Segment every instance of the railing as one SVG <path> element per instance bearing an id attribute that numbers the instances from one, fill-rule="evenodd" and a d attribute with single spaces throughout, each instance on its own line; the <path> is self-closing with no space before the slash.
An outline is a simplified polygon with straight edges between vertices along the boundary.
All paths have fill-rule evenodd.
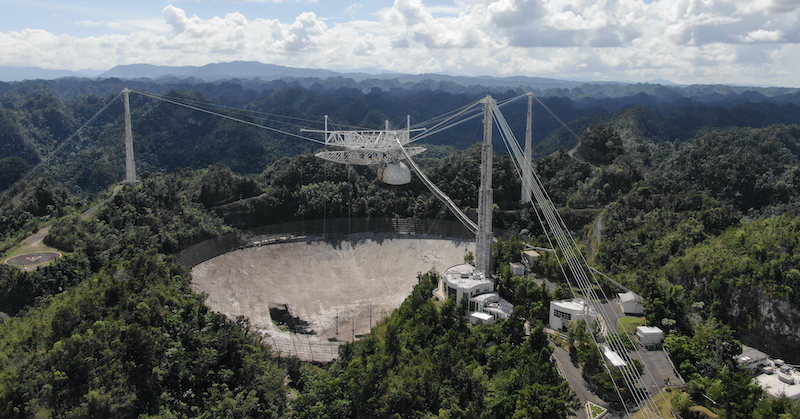
<path id="1" fill-rule="evenodd" d="M 183 267 L 191 267 L 225 253 L 241 248 L 301 238 L 319 240 L 337 240 L 344 239 L 351 235 L 366 234 L 385 234 L 399 237 L 408 236 L 428 237 L 474 241 L 476 236 L 457 221 L 407 218 L 368 218 L 341 218 L 302 220 L 262 226 L 227 234 L 198 243 L 180 251 L 176 257 L 176 262 Z M 494 233 L 496 237 L 510 237 L 512 232 L 495 228 Z"/>

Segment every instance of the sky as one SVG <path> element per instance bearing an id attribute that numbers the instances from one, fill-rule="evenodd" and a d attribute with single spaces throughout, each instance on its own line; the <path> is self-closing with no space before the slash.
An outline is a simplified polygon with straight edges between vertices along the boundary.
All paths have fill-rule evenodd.
<path id="1" fill-rule="evenodd" d="M 105 70 L 119 64 L 194 65 L 243 60 L 299 67 L 353 71 L 505 76 L 519 75 L 578 80 L 643 82 L 665 80 L 683 84 L 712 83 L 800 87 L 797 75 L 800 64 L 800 0 L 410 0 L 349 2 L 336 0 L 144 0 L 133 1 L 101 0 L 40 0 L 0 1 L 0 65 L 75 70 Z"/>

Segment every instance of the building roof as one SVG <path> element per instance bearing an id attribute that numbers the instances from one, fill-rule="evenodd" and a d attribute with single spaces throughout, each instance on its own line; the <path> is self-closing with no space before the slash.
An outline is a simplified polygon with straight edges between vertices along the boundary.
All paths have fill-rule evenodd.
<path id="1" fill-rule="evenodd" d="M 471 288 L 477 285 L 487 284 L 492 285 L 492 281 L 485 278 L 482 273 L 473 266 L 468 264 L 461 264 L 450 267 L 442 273 L 449 283 L 455 285 L 460 288 Z"/>
<path id="2" fill-rule="evenodd" d="M 586 306 L 585 301 L 578 299 L 572 299 L 570 300 L 561 300 L 551 301 L 551 304 L 558 308 L 575 312 L 578 311 L 583 312 Z"/>
<path id="3" fill-rule="evenodd" d="M 641 332 L 644 335 L 655 334 L 659 334 L 663 335 L 663 330 L 657 327 L 645 326 L 639 326 L 636 328 L 637 332 Z"/>
<path id="4" fill-rule="evenodd" d="M 513 312 L 513 305 L 509 302 L 500 297 L 498 301 L 487 304 L 483 307 L 484 311 L 498 314 L 502 317 L 506 318 L 510 317 Z"/>
<path id="5" fill-rule="evenodd" d="M 534 250 L 526 250 L 522 253 L 530 257 L 535 258 L 539 257 L 540 255 L 541 254 Z"/>
<path id="6" fill-rule="evenodd" d="M 479 319 L 485 321 L 495 318 L 491 315 L 486 313 L 480 312 L 473 312 L 472 311 L 471 316 Z"/>
<path id="7" fill-rule="evenodd" d="M 643 301 L 643 297 L 639 296 L 639 295 L 631 291 L 624 293 L 620 293 L 618 294 L 620 302 L 620 303 L 624 303 L 634 301 Z"/>
<path id="8" fill-rule="evenodd" d="M 756 383 L 766 392 L 772 396 L 777 398 L 783 395 L 790 399 L 796 400 L 800 399 L 800 384 L 797 383 L 800 381 L 800 373 L 793 371 L 792 375 L 795 379 L 795 384 L 788 384 L 781 381 L 778 373 L 770 374 L 764 374 L 758 375 L 755 379 Z"/>
<path id="9" fill-rule="evenodd" d="M 736 357 L 743 362 L 745 361 L 744 358 L 748 358 L 747 361 L 752 360 L 756 361 L 760 361 L 768 358 L 767 354 L 752 347 L 746 345 L 742 345 L 742 353 Z"/>
<path id="10" fill-rule="evenodd" d="M 601 349 L 606 359 L 615 367 L 623 367 L 628 365 L 621 357 L 621 356 L 606 345 L 602 344 Z"/>
<path id="11" fill-rule="evenodd" d="M 513 268 L 517 267 L 518 268 L 524 268 L 524 265 L 522 263 L 518 262 L 511 262 L 510 265 Z"/>
<path id="12" fill-rule="evenodd" d="M 457 274 L 466 273 L 470 274 L 473 273 L 476 269 L 475 267 L 469 264 L 460 264 L 452 266 L 444 271 L 444 275 L 451 274 Z"/>
<path id="13" fill-rule="evenodd" d="M 486 304 L 490 302 L 494 302 L 500 298 L 498 292 L 488 292 L 471 297 L 470 300 L 480 303 Z"/>

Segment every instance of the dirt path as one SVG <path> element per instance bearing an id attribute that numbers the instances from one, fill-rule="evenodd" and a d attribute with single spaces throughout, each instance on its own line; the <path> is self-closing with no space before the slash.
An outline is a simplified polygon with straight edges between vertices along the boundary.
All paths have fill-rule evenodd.
<path id="1" fill-rule="evenodd" d="M 26 268 L 42 266 L 50 263 L 57 258 L 61 257 L 61 253 L 56 249 L 43 244 L 43 240 L 51 229 L 52 225 L 47 225 L 40 228 L 37 232 L 21 241 L 17 249 L 13 251 L 7 259 L 6 263 L 19 266 L 25 266 Z M 99 202 L 80 214 L 81 220 L 89 220 L 102 206 L 116 195 L 122 187 L 122 185 L 116 185 L 109 197 Z M 29 264 L 14 263 L 18 261 L 32 262 Z M 44 257 L 45 254 L 54 255 L 54 257 Z"/>
<path id="2" fill-rule="evenodd" d="M 607 407 L 608 405 L 588 388 L 588 385 L 584 379 L 581 370 L 574 365 L 570 359 L 568 352 L 550 340 L 550 345 L 553 349 L 553 359 L 555 360 L 560 372 L 571 388 L 576 394 L 584 406 L 588 400 L 600 406 Z M 574 417 L 581 418 L 586 418 L 585 409 L 581 408 L 574 412 Z"/>
<path id="3" fill-rule="evenodd" d="M 602 236 L 602 232 L 604 228 L 603 211 L 601 211 L 593 224 L 592 233 L 586 242 L 587 242 L 587 252 L 590 260 L 593 260 L 596 255 L 599 246 L 601 242 Z"/>
<path id="4" fill-rule="evenodd" d="M 122 187 L 123 185 L 120 184 L 115 186 L 112 192 L 111 196 L 99 202 L 85 211 L 80 215 L 80 218 L 85 221 L 93 217 L 96 212 L 106 203 L 110 200 L 113 199 Z"/>

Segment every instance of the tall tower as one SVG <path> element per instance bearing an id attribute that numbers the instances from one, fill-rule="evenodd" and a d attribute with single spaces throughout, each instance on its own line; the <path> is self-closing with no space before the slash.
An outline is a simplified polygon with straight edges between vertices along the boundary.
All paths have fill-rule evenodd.
<path id="1" fill-rule="evenodd" d="M 493 191 L 492 186 L 492 157 L 493 153 L 492 140 L 492 110 L 495 105 L 495 100 L 488 94 L 482 101 L 484 105 L 484 132 L 481 153 L 481 181 L 479 190 L 478 209 L 478 228 L 476 240 L 476 268 L 488 278 L 492 272 L 492 249 L 493 245 L 492 228 Z"/>
<path id="2" fill-rule="evenodd" d="M 525 148 L 524 152 L 526 164 L 521 168 L 523 177 L 522 184 L 521 199 L 523 203 L 529 203 L 532 201 L 531 196 L 531 188 L 533 179 L 532 172 L 530 165 L 532 158 L 532 112 L 533 92 L 528 92 L 528 101 L 527 120 L 525 142 Z"/>
<path id="3" fill-rule="evenodd" d="M 126 88 L 122 90 L 124 107 L 125 139 L 126 164 L 125 167 L 126 176 L 125 183 L 136 183 L 136 174 L 133 147 L 131 120 L 129 100 L 130 89 Z"/>

